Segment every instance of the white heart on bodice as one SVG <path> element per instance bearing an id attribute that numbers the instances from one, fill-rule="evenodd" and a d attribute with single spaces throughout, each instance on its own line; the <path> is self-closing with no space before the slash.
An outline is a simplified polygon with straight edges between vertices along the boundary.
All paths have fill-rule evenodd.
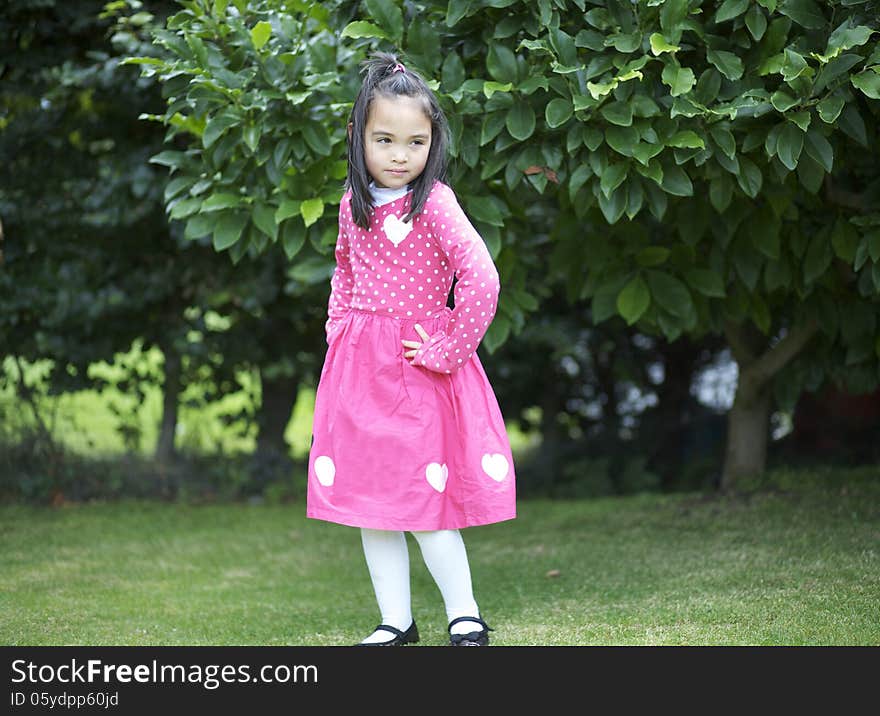
<path id="1" fill-rule="evenodd" d="M 494 480 L 498 482 L 503 481 L 507 475 L 509 470 L 509 464 L 504 455 L 496 453 L 494 454 L 484 454 L 481 461 L 482 469 Z"/>
<path id="2" fill-rule="evenodd" d="M 412 229 L 412 221 L 404 222 L 400 218 L 393 214 L 389 214 L 385 219 L 383 225 L 383 229 L 387 237 L 396 247 L 405 239 Z"/>
<path id="3" fill-rule="evenodd" d="M 431 462 L 427 467 L 425 472 L 428 483 L 438 492 L 442 493 L 445 489 L 448 477 L 448 468 L 445 463 L 441 465 L 435 462 Z"/>

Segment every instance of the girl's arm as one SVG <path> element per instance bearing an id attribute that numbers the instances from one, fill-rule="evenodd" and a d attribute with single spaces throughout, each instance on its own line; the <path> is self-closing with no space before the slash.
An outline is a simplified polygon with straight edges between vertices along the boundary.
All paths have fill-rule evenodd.
<path id="1" fill-rule="evenodd" d="M 325 324 L 326 337 L 328 345 L 332 340 L 333 334 L 351 306 L 352 292 L 354 283 L 349 254 L 349 243 L 347 235 L 342 227 L 343 221 L 340 215 L 340 226 L 335 249 L 336 266 L 331 281 L 331 291 L 328 304 L 328 318 Z M 341 205 L 340 213 L 344 210 Z"/>
<path id="2" fill-rule="evenodd" d="M 454 292 L 455 307 L 445 330 L 438 331 L 417 350 L 411 362 L 434 372 L 453 373 L 462 367 L 476 351 L 496 312 L 500 287 L 499 275 L 483 239 L 468 220 L 449 187 L 438 185 L 437 200 L 427 202 L 424 209 L 433 235 L 444 251 L 454 270 L 457 281 Z"/>

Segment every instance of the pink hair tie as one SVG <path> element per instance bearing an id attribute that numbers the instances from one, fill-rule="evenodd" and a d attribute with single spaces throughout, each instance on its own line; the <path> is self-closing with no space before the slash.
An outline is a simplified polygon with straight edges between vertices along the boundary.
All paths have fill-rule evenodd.
<path id="1" fill-rule="evenodd" d="M 392 73 L 401 72 L 405 72 L 405 68 L 404 65 L 398 62 L 392 69 Z"/>

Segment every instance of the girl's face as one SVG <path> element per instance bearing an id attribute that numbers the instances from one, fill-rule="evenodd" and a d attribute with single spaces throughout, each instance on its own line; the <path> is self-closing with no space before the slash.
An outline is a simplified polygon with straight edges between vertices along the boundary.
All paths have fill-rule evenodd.
<path id="1" fill-rule="evenodd" d="M 364 134 L 365 158 L 367 168 L 377 187 L 395 189 L 404 187 L 415 180 L 423 171 L 428 158 L 431 141 L 431 121 L 425 112 L 423 103 L 419 98 L 402 95 L 390 97 L 377 95 L 370 104 Z"/>

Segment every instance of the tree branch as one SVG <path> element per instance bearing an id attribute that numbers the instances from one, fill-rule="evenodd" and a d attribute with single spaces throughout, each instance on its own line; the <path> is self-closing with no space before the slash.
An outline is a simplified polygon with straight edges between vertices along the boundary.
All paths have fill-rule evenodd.
<path id="1" fill-rule="evenodd" d="M 809 321 L 796 325 L 771 349 L 763 354 L 754 362 L 746 368 L 751 378 L 755 379 L 759 384 L 763 384 L 776 374 L 802 350 L 818 329 L 818 323 L 811 318 Z"/>

